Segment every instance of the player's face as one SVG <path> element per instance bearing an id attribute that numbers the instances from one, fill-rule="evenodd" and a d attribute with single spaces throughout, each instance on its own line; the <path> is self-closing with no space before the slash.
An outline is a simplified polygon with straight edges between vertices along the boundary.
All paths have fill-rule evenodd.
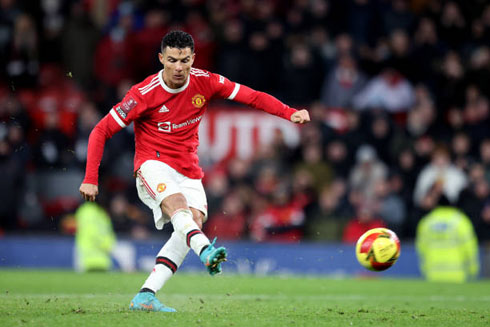
<path id="1" fill-rule="evenodd" d="M 171 88 L 178 88 L 184 85 L 190 73 L 190 70 L 194 61 L 195 55 L 189 47 L 183 49 L 175 48 L 171 48 L 167 46 L 164 50 L 163 53 L 159 53 L 159 60 L 164 66 L 163 78 L 165 83 Z"/>

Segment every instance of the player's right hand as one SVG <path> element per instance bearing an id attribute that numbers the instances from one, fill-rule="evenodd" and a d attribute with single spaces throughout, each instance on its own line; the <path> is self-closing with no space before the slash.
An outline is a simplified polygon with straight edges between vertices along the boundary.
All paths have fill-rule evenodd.
<path id="1" fill-rule="evenodd" d="M 82 183 L 79 189 L 81 196 L 87 201 L 91 201 L 91 202 L 95 201 L 96 197 L 98 194 L 98 186 L 93 184 L 86 183 Z"/>
<path id="2" fill-rule="evenodd" d="M 297 111 L 291 115 L 290 119 L 293 123 L 304 124 L 308 122 L 310 122 L 310 118 L 309 113 L 306 109 L 302 109 L 302 110 Z"/>

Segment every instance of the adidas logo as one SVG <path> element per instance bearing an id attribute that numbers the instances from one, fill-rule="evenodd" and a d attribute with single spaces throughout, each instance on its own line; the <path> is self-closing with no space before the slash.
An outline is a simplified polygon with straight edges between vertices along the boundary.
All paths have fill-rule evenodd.
<path id="1" fill-rule="evenodd" d="M 169 110 L 164 104 L 159 110 L 158 112 L 160 113 L 169 112 Z"/>

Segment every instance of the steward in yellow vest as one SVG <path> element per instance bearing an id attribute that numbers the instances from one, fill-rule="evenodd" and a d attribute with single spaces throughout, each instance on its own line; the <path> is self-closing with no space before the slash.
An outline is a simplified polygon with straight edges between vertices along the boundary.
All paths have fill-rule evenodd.
<path id="1" fill-rule="evenodd" d="M 111 221 L 109 216 L 105 210 L 99 205 L 93 202 L 86 202 L 78 208 L 75 214 L 77 223 L 76 236 L 76 248 L 80 265 L 81 271 L 108 271 L 112 266 L 111 256 L 110 254 L 116 240 Z"/>
<path id="2" fill-rule="evenodd" d="M 477 277 L 479 270 L 479 265 L 478 242 L 471 221 L 463 212 L 452 206 L 439 205 L 428 214 L 422 218 L 417 227 L 416 238 L 416 249 L 419 256 L 421 273 L 430 281 L 453 282 L 464 282 Z"/>

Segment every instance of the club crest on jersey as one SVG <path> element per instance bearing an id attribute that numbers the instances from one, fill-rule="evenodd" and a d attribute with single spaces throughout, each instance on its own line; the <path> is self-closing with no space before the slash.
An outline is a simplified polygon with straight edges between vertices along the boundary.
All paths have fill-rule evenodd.
<path id="1" fill-rule="evenodd" d="M 192 100 L 192 104 L 197 108 L 199 108 L 203 107 L 206 101 L 205 97 L 204 96 L 200 94 L 197 94 L 193 96 L 191 102 Z"/>
<path id="2" fill-rule="evenodd" d="M 164 191 L 165 191 L 166 187 L 166 184 L 162 183 L 160 183 L 159 185 L 158 183 L 157 190 L 160 194 L 161 193 Z"/>

